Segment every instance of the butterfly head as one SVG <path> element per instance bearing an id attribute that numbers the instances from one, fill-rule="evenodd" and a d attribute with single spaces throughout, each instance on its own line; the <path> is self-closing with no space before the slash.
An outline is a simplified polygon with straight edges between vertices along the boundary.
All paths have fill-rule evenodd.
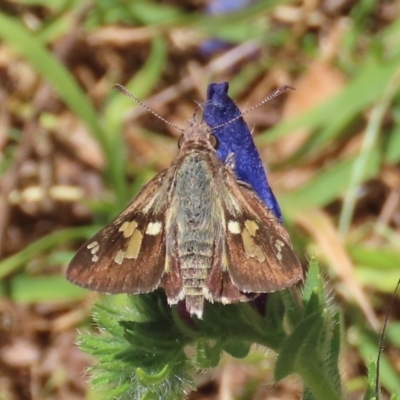
<path id="1" fill-rule="evenodd" d="M 204 122 L 199 123 L 194 120 L 192 120 L 189 125 L 186 129 L 182 131 L 182 135 L 178 142 L 178 147 L 182 150 L 188 147 L 192 148 L 201 147 L 210 150 L 214 151 L 218 146 L 218 139 L 213 133 L 210 127 Z"/>

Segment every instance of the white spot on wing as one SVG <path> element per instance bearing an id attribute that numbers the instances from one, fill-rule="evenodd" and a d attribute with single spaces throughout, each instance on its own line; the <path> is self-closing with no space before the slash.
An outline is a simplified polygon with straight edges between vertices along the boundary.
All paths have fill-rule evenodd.
<path id="1" fill-rule="evenodd" d="M 160 222 L 150 222 L 147 226 L 145 233 L 149 235 L 158 235 L 161 231 L 162 227 L 162 223 Z"/>
<path id="2" fill-rule="evenodd" d="M 99 248 L 98 244 L 97 246 L 91 249 L 91 254 L 93 255 L 97 253 L 99 249 Z"/>
<path id="3" fill-rule="evenodd" d="M 231 220 L 229 221 L 228 222 L 228 230 L 233 234 L 239 234 L 241 233 L 240 224 L 236 221 Z"/>
<path id="4" fill-rule="evenodd" d="M 89 249 L 92 255 L 95 255 L 99 250 L 99 243 L 97 241 L 93 241 L 95 242 L 92 242 L 87 245 L 87 249 Z M 92 260 L 93 262 L 93 257 Z"/>
<path id="5" fill-rule="evenodd" d="M 282 255 L 281 251 L 283 246 L 284 246 L 284 242 L 279 239 L 277 239 L 274 244 L 277 251 L 276 256 L 279 261 L 283 260 L 282 259 Z"/>

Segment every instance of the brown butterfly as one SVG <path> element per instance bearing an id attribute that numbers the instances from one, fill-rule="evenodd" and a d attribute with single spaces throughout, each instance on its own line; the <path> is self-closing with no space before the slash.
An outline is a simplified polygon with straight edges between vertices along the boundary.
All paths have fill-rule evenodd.
<path id="1" fill-rule="evenodd" d="M 140 192 L 132 202 L 121 214 L 81 247 L 68 267 L 67 278 L 74 284 L 101 292 L 138 294 L 150 292 L 160 287 L 164 288 L 169 305 L 185 299 L 187 312 L 202 319 L 204 300 L 220 302 L 224 304 L 249 301 L 248 293 L 269 293 L 289 287 L 302 279 L 302 267 L 293 251 L 288 233 L 273 214 L 248 185 L 237 180 L 234 173 L 234 155 L 229 156 L 226 162 L 222 163 L 216 153 L 217 140 L 206 123 L 193 123 L 183 134 L 179 142 L 179 153 L 169 168 L 155 176 Z"/>

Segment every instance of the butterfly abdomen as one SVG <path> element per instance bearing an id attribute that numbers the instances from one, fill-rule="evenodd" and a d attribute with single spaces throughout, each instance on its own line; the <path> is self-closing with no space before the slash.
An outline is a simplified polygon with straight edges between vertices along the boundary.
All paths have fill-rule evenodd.
<path id="1" fill-rule="evenodd" d="M 191 240 L 186 238 L 190 240 L 185 240 L 179 244 L 179 252 L 180 268 L 186 301 L 186 309 L 192 314 L 196 314 L 201 317 L 204 300 L 204 291 L 205 283 L 211 267 L 213 254 L 212 242 L 206 243 L 205 241 Z"/>
<path id="2" fill-rule="evenodd" d="M 195 314 L 201 318 L 203 310 L 205 283 L 213 263 L 214 253 L 215 237 L 218 231 L 218 223 L 215 219 L 215 194 L 209 165 L 204 157 L 195 152 L 190 156 L 186 157 L 178 172 L 179 176 L 175 193 L 180 193 L 179 197 L 175 197 L 176 207 L 181 211 L 176 216 L 175 222 L 177 230 L 177 255 L 186 301 L 186 307 L 190 314 Z"/>

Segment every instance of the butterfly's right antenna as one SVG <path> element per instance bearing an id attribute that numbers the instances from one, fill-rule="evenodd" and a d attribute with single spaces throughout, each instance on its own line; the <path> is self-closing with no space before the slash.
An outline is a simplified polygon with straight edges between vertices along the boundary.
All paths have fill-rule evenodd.
<path id="1" fill-rule="evenodd" d="M 178 130 L 182 133 L 184 133 L 184 129 L 172 123 L 164 118 L 156 112 L 142 102 L 131 93 L 122 85 L 117 83 L 113 85 L 113 88 L 115 88 L 125 95 L 129 98 L 133 100 L 142 107 L 148 111 L 166 124 Z"/>
<path id="2" fill-rule="evenodd" d="M 220 128 L 229 124 L 241 118 L 255 109 L 269 101 L 277 97 L 287 90 L 289 89 L 294 90 L 295 90 L 293 87 L 286 85 L 279 87 L 262 100 L 262 101 L 243 112 L 239 115 L 235 117 L 228 121 L 216 126 L 212 127 L 212 130 Z"/>

